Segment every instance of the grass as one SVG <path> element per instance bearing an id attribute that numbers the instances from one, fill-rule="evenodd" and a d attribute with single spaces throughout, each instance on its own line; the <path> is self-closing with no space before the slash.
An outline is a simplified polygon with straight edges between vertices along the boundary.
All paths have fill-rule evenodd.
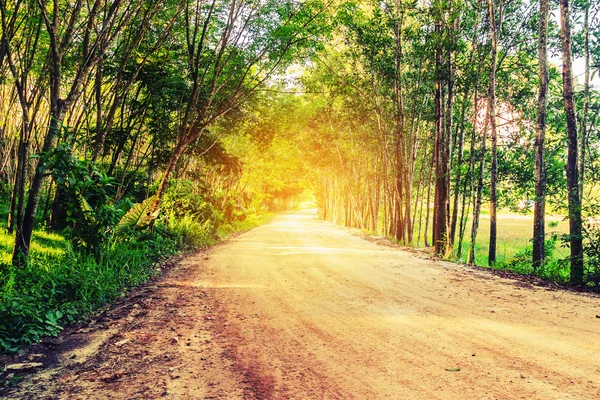
<path id="1" fill-rule="evenodd" d="M 555 238 L 568 233 L 569 227 L 568 221 L 559 216 L 546 216 L 546 250 L 547 258 L 546 263 L 534 272 L 532 265 L 531 240 L 533 233 L 533 216 L 505 212 L 498 215 L 497 226 L 497 259 L 495 264 L 490 266 L 488 260 L 490 226 L 489 225 L 489 215 L 482 214 L 481 217 L 475 249 L 476 265 L 503 270 L 508 270 L 515 273 L 528 275 L 534 274 L 545 280 L 563 284 L 569 283 L 570 277 L 570 270 L 568 260 L 569 255 L 568 249 L 561 246 L 561 242 Z M 467 261 L 472 220 L 469 220 L 465 231 L 465 239 L 462 244 L 462 253 L 459 260 L 454 254 L 454 260 L 465 263 Z M 592 262 L 585 265 L 588 284 L 594 284 L 590 279 L 594 279 L 590 273 L 597 274 L 595 264 Z"/>
<path id="2" fill-rule="evenodd" d="M 55 258 L 64 255 L 69 247 L 68 241 L 62 236 L 60 234 L 48 232 L 39 229 L 34 231 L 32 238 L 30 253 L 32 258 Z M 14 243 L 14 234 L 7 234 L 5 227 L 0 227 L 0 263 L 7 264 L 11 264 L 12 254 L 12 250 Z"/>
<path id="3" fill-rule="evenodd" d="M 183 250 L 209 246 L 230 233 L 247 230 L 266 222 L 272 215 L 250 215 L 242 221 L 226 224 L 215 231 L 210 220 L 202 223 L 187 217 L 171 222 L 169 228 L 159 221 L 152 231 L 132 232 L 128 235 L 113 239 L 104 244 L 100 253 L 93 255 L 76 252 L 72 249 L 69 241 L 61 235 L 40 230 L 34 232 L 28 264 L 22 268 L 15 268 L 10 265 L 14 236 L 0 232 L 0 352 L 16 352 L 24 345 L 36 343 L 46 336 L 57 336 L 66 325 L 82 319 L 95 310 L 108 304 L 125 293 L 129 289 L 142 283 L 158 273 L 159 269 L 155 267 L 156 262 Z"/>
<path id="4" fill-rule="evenodd" d="M 498 216 L 497 229 L 497 263 L 500 264 L 507 262 L 512 258 L 531 246 L 531 239 L 533 235 L 533 216 L 517 214 L 503 213 Z M 490 230 L 489 219 L 489 215 L 481 215 L 475 250 L 476 260 L 476 264 L 482 266 L 488 266 L 489 238 Z M 553 233 L 568 233 L 568 222 L 558 217 L 548 217 L 546 220 L 546 234 L 548 238 Z M 466 262 L 470 239 L 470 235 L 472 220 L 469 218 L 465 232 L 465 239 L 462 246 L 463 249 L 460 262 Z M 555 252 L 555 257 L 561 257 L 568 256 L 564 249 L 557 248 Z"/>
<path id="5" fill-rule="evenodd" d="M 503 269 L 522 274 L 534 274 L 531 261 L 532 257 L 531 253 L 533 230 L 533 215 L 518 214 L 503 210 L 498 213 L 497 226 L 497 253 L 496 262 L 492 267 L 498 269 Z M 546 219 L 546 237 L 547 263 L 534 273 L 546 280 L 562 283 L 569 283 L 568 249 L 562 246 L 560 240 L 553 240 L 564 234 L 568 234 L 569 224 L 563 217 L 548 215 Z M 475 249 L 475 264 L 484 267 L 490 267 L 488 260 L 490 227 L 489 214 L 486 210 L 482 210 Z M 469 249 L 472 220 L 470 217 L 466 225 L 462 248 L 461 257 L 457 258 L 458 242 L 454 247 L 455 255 L 447 257 L 449 260 L 466 263 Z M 587 279 L 594 278 L 591 274 L 600 275 L 600 271 L 596 272 L 595 260 L 591 259 L 586 266 Z M 418 242 L 413 244 L 417 247 L 423 247 L 422 232 Z M 429 229 L 429 239 L 432 234 L 432 225 Z M 414 229 L 419 229 L 418 221 Z M 420 226 L 424 227 L 424 220 Z"/>
<path id="6" fill-rule="evenodd" d="M 155 232 L 140 232 L 122 241 L 114 241 L 107 244 L 99 255 L 90 255 L 73 251 L 66 240 L 58 235 L 38 231 L 27 265 L 21 268 L 15 268 L 6 264 L 0 265 L 0 351 L 9 352 L 18 351 L 21 346 L 38 342 L 43 336 L 57 336 L 65 325 L 81 319 L 120 296 L 131 287 L 138 285 L 157 273 L 154 263 L 160 259 L 175 253 L 181 248 L 179 234 L 157 225 Z M 3 247 L 1 257 L 10 259 L 10 248 Z M 5 244 L 7 234 L 1 238 Z"/>

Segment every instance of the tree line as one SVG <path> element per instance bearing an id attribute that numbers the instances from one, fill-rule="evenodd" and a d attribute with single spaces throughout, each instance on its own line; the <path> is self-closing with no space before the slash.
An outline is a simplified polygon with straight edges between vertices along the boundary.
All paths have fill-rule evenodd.
<path id="1" fill-rule="evenodd" d="M 3 111 L 0 121 L 0 178 L 6 206 L 6 230 L 15 235 L 12 265 L 25 265 L 36 225 L 67 234 L 75 246 L 89 252 L 108 237 L 132 203 L 144 203 L 149 214 L 185 191 L 214 194 L 215 212 L 225 219 L 236 218 L 240 208 L 283 208 L 293 206 L 306 191 L 314 190 L 322 218 L 387 235 L 406 245 L 433 246 L 437 255 L 473 263 L 498 263 L 498 210 L 534 211 L 529 266 L 543 270 L 557 241 L 569 247 L 570 279 L 574 284 L 597 279 L 599 258 L 595 243 L 598 187 L 598 88 L 592 84 L 600 62 L 598 4 L 588 0 L 551 2 L 523 0 L 342 1 L 326 0 L 249 2 L 234 0 L 185 1 L 111 0 L 1 0 L 0 103 Z M 545 232 L 548 211 L 567 215 L 571 231 L 559 239 Z M 477 254 L 477 239 L 484 214 L 489 214 L 489 249 L 486 255 Z M 169 182 L 182 178 L 193 181 L 193 190 L 183 184 L 169 190 Z M 573 77 L 573 60 L 583 60 L 583 76 Z"/>
<path id="2" fill-rule="evenodd" d="M 107 0 L 6 0 L 0 2 L 1 21 L 0 58 L 1 150 L 3 161 L 0 173 L 8 205 L 6 230 L 15 234 L 12 263 L 21 267 L 27 259 L 35 226 L 44 223 L 52 230 L 71 229 L 73 238 L 96 235 L 117 223 L 115 209 L 123 198 L 139 202 L 153 195 L 158 205 L 165 195 L 171 178 L 180 176 L 199 164 L 222 165 L 217 169 L 224 173 L 235 173 L 235 162 L 222 148 L 217 126 L 224 116 L 239 113 L 269 79 L 296 58 L 304 56 L 317 47 L 314 40 L 327 25 L 323 22 L 330 4 L 318 1 L 294 2 L 275 0 L 252 2 L 233 0 L 187 1 Z"/>
<path id="3" fill-rule="evenodd" d="M 338 9 L 336 33 L 326 52 L 321 54 L 305 79 L 306 89 L 320 92 L 327 102 L 319 119 L 315 163 L 321 162 L 318 191 L 321 217 L 340 223 L 385 234 L 406 245 L 434 247 L 435 254 L 476 264 L 477 239 L 483 210 L 489 217 L 489 250 L 484 263 L 497 264 L 498 209 L 524 212 L 533 207 L 532 245 L 527 262 L 534 272 L 548 264 L 546 254 L 557 241 L 569 248 L 570 282 L 576 284 L 598 281 L 596 241 L 598 146 L 598 88 L 590 84 L 600 61 L 598 5 L 588 1 L 560 1 L 558 19 L 548 17 L 557 6 L 544 0 L 537 2 L 514 0 L 465 1 L 452 0 L 427 2 L 405 1 L 346 2 Z M 570 232 L 557 238 L 545 232 L 548 201 L 552 212 L 566 215 Z M 584 76 L 573 77 L 573 59 L 583 61 Z"/>

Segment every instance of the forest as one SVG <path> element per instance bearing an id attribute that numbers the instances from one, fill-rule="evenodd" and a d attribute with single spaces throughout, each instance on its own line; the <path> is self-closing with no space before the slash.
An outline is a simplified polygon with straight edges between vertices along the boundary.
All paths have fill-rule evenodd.
<path id="1" fill-rule="evenodd" d="M 1 26 L 0 61 L 0 351 L 10 352 L 53 335 L 160 272 L 159 263 L 168 256 L 211 245 L 228 234 L 258 226 L 276 212 L 294 209 L 304 203 L 316 202 L 320 218 L 430 252 L 446 260 L 534 275 L 556 283 L 598 289 L 600 277 L 600 3 L 590 0 L 428 0 L 163 0 L 0 0 Z"/>

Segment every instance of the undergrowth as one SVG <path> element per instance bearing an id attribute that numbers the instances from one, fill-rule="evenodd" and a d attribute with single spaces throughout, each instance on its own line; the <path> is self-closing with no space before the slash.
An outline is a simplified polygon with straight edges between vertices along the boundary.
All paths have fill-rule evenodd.
<path id="1" fill-rule="evenodd" d="M 534 275 L 544 280 L 557 283 L 562 285 L 566 285 L 570 283 L 570 258 L 562 252 L 560 256 L 556 256 L 558 246 L 566 247 L 569 236 L 553 234 L 545 243 L 546 261 L 538 269 L 534 270 L 532 266 L 532 247 L 528 246 L 524 250 L 519 252 L 513 257 L 506 261 L 494 264 L 491 268 L 502 270 L 506 270 L 523 275 Z M 586 255 L 584 267 L 584 284 L 591 288 L 598 288 L 600 284 L 600 269 L 598 265 L 598 252 L 593 250 L 596 242 L 590 241 L 588 236 L 584 242 L 584 252 Z"/>
<path id="2" fill-rule="evenodd" d="M 494 269 L 505 270 L 524 275 L 535 275 L 545 280 L 562 284 L 566 284 L 569 282 L 570 274 L 569 264 L 567 259 L 561 257 L 557 258 L 553 257 L 556 249 L 557 238 L 554 236 L 550 239 L 545 241 L 545 248 L 546 256 L 548 261 L 535 271 L 532 266 L 532 247 L 528 246 L 524 250 L 519 252 L 512 258 L 504 262 L 498 263 L 493 266 Z"/>
<path id="3" fill-rule="evenodd" d="M 19 351 L 23 346 L 35 343 L 47 336 L 56 336 L 69 324 L 83 319 L 91 313 L 121 296 L 129 289 L 145 282 L 159 272 L 158 262 L 181 251 L 210 246 L 228 234 L 253 228 L 267 221 L 271 215 L 248 213 L 226 222 L 230 216 L 224 215 L 205 201 L 180 190 L 177 197 L 173 196 L 165 202 L 162 215 L 153 228 L 140 231 L 132 230 L 123 235 L 113 235 L 103 241 L 93 252 L 84 251 L 65 236 L 41 230 L 35 230 L 29 260 L 23 268 L 17 268 L 10 265 L 13 237 L 7 234 L 0 234 L 0 352 L 9 353 Z M 198 202 L 190 207 L 191 200 Z"/>
<path id="4" fill-rule="evenodd" d="M 25 267 L 19 269 L 3 263 L 0 278 L 0 350 L 4 352 L 13 352 L 18 350 L 20 346 L 38 342 L 43 336 L 57 336 L 65 325 L 80 319 L 123 294 L 129 288 L 141 284 L 157 273 L 158 269 L 154 267 L 156 262 L 177 252 L 183 247 L 180 234 L 162 227 L 158 227 L 154 232 L 143 232 L 124 242 L 115 242 L 105 248 L 100 258 L 77 252 L 69 248 L 62 254 L 58 255 L 39 253 L 34 253 Z"/>

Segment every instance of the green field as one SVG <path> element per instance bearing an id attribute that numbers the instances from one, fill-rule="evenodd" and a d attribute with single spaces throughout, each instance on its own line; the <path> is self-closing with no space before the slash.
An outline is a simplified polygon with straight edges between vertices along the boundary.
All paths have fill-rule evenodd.
<path id="1" fill-rule="evenodd" d="M 503 213 L 498 216 L 497 234 L 497 261 L 500 263 L 507 261 L 530 246 L 533 232 L 533 216 L 516 214 Z M 489 222 L 489 215 L 481 215 L 477 238 L 476 253 L 476 261 L 477 265 L 488 266 L 489 236 L 490 229 Z M 568 222 L 561 217 L 557 216 L 551 216 L 546 218 L 546 234 L 548 238 L 553 233 L 563 234 L 568 232 Z M 465 241 L 463 241 L 463 250 L 460 262 L 466 262 L 472 220 L 470 218 L 465 233 Z M 568 256 L 565 249 L 557 247 L 554 256 L 559 258 Z"/>
<path id="2" fill-rule="evenodd" d="M 508 261 L 531 246 L 531 239 L 533 235 L 533 215 L 526 215 L 506 211 L 498 213 L 497 226 L 497 264 L 500 265 Z M 480 266 L 488 266 L 488 260 L 490 225 L 489 216 L 486 210 L 482 210 L 479 226 L 475 251 L 476 255 L 476 264 Z M 548 215 L 546 219 L 546 238 L 550 239 L 553 234 L 561 234 L 568 233 L 568 222 L 562 215 Z M 467 261 L 472 222 L 473 218 L 469 217 L 465 230 L 460 259 L 456 260 L 463 263 Z M 555 259 L 568 257 L 567 250 L 557 245 L 553 255 Z M 421 236 L 418 243 L 413 243 L 417 247 L 423 247 L 423 240 Z M 432 226 L 429 225 L 429 241 L 432 236 Z M 455 253 L 458 248 L 458 242 L 454 247 Z M 414 229 L 418 229 L 418 224 Z M 458 238 L 458 231 L 456 237 Z"/>

